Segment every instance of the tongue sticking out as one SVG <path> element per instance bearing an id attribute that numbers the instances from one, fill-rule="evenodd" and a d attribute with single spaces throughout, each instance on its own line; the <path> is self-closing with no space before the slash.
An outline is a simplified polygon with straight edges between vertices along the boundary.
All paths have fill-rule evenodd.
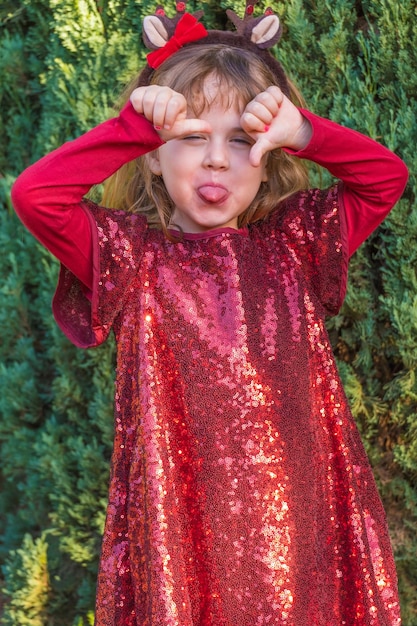
<path id="1" fill-rule="evenodd" d="M 198 189 L 199 194 L 202 199 L 206 202 L 211 203 L 218 203 L 224 200 L 230 194 L 224 187 L 212 185 L 204 185 Z"/>

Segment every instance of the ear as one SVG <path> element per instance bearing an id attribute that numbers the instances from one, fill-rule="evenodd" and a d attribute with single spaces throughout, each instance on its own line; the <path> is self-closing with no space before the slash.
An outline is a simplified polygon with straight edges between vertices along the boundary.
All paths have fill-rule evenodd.
<path id="1" fill-rule="evenodd" d="M 146 154 L 145 157 L 148 166 L 150 170 L 154 175 L 159 176 L 162 174 L 159 157 L 159 150 L 155 150 L 151 152 Z"/>
<path id="2" fill-rule="evenodd" d="M 270 45 L 278 39 L 279 35 L 280 23 L 279 19 L 277 15 L 267 15 L 253 27 L 252 31 L 251 40 L 254 43 L 259 46 L 266 43 Z"/>
<path id="3" fill-rule="evenodd" d="M 151 16 L 146 16 L 143 21 L 143 36 L 146 44 L 149 49 L 158 49 L 163 47 L 167 42 L 169 38 L 169 35 L 163 23 L 159 17 L 153 15 Z"/>

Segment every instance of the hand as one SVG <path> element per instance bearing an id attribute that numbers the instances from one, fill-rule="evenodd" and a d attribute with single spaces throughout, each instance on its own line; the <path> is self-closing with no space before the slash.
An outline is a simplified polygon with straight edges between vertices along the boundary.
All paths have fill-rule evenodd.
<path id="1" fill-rule="evenodd" d="M 283 147 L 297 151 L 304 149 L 311 139 L 312 131 L 310 122 L 301 114 L 299 110 L 283 93 L 277 86 L 271 86 L 256 96 L 246 107 L 241 117 L 241 124 L 244 131 L 256 140 L 250 152 L 250 163 L 255 166 L 260 165 L 263 156 L 269 151 Z"/>
<path id="2" fill-rule="evenodd" d="M 187 103 L 184 96 L 168 87 L 155 85 L 136 88 L 131 94 L 130 100 L 136 112 L 144 115 L 154 126 L 161 138 L 166 141 L 192 133 L 207 133 L 211 132 L 211 128 L 209 124 L 202 120 L 191 118 L 187 118 Z"/>

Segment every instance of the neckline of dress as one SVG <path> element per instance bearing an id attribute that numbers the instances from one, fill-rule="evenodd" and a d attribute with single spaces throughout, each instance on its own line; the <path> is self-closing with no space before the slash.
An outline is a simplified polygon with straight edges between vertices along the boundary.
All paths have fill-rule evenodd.
<path id="1" fill-rule="evenodd" d="M 218 228 L 214 229 L 196 233 L 189 233 L 185 232 L 181 233 L 175 229 L 169 229 L 169 232 L 175 236 L 181 235 L 181 240 L 198 240 L 207 239 L 215 237 L 222 235 L 237 235 L 247 237 L 248 235 L 248 229 L 246 226 L 239 229 L 237 229 L 230 227 Z"/>

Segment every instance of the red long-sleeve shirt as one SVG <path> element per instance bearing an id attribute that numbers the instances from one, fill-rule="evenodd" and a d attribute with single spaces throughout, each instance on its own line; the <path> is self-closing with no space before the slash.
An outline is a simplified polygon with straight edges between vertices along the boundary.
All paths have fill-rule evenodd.
<path id="1" fill-rule="evenodd" d="M 37 239 L 47 248 L 88 287 L 92 287 L 93 273 L 91 223 L 80 205 L 83 197 L 93 185 L 101 183 L 125 163 L 159 147 L 163 142 L 151 124 L 134 110 L 129 102 L 118 116 L 103 123 L 77 139 L 65 144 L 25 170 L 18 178 L 12 190 L 12 201 L 21 220 Z M 332 175 L 343 181 L 342 193 L 347 225 L 350 255 L 380 223 L 400 197 L 407 181 L 408 172 L 404 163 L 390 151 L 370 138 L 302 109 L 303 115 L 311 122 L 313 130 L 312 139 L 304 150 L 292 153 L 315 162 L 329 170 Z"/>

